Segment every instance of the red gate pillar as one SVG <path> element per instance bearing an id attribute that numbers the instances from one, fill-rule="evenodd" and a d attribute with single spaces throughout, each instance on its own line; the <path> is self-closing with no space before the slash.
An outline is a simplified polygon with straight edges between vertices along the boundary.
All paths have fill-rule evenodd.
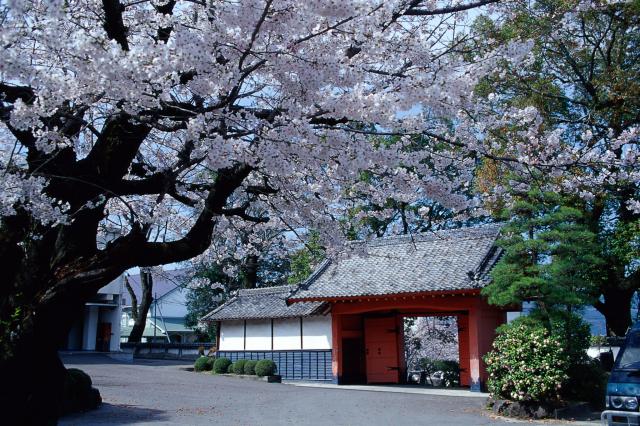
<path id="1" fill-rule="evenodd" d="M 332 377 L 333 375 L 332 383 L 338 384 L 343 374 L 342 361 L 342 316 L 337 314 L 332 314 Z"/>
<path id="2" fill-rule="evenodd" d="M 473 307 L 469 312 L 469 341 L 470 387 L 472 391 L 482 391 L 488 377 L 483 357 L 491 350 L 496 328 L 506 321 L 506 313 L 500 310 L 486 306 Z"/>
<path id="3" fill-rule="evenodd" d="M 470 386 L 471 381 L 470 378 L 470 365 L 469 342 L 469 318 L 468 314 L 461 314 L 457 316 L 458 340 L 460 375 L 460 382 L 461 386 Z"/>
<path id="4" fill-rule="evenodd" d="M 397 341 L 398 361 L 399 377 L 400 383 L 406 383 L 407 375 L 407 368 L 405 356 L 404 326 L 404 317 L 399 315 L 396 318 L 396 337 Z"/>

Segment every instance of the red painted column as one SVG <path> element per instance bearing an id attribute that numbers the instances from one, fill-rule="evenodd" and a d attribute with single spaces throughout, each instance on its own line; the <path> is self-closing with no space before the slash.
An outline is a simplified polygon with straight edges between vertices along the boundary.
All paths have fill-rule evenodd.
<path id="1" fill-rule="evenodd" d="M 343 369 L 342 364 L 342 316 L 334 313 L 332 313 L 332 370 L 333 382 L 337 384 L 342 376 Z"/>
<path id="2" fill-rule="evenodd" d="M 407 375 L 407 369 L 405 357 L 404 336 L 404 318 L 400 315 L 396 315 L 396 339 L 398 355 L 398 363 L 399 383 L 406 383 Z"/>
<path id="3" fill-rule="evenodd" d="M 495 335 L 495 331 L 498 326 L 505 322 L 506 318 L 506 313 L 498 309 L 487 306 L 483 303 L 480 304 L 470 310 L 469 319 L 469 328 L 470 382 L 471 390 L 480 391 L 486 383 L 488 376 L 483 358 L 492 349 L 492 345 Z"/>
<path id="4" fill-rule="evenodd" d="M 481 386 L 480 375 L 481 365 L 479 344 L 481 331 L 480 330 L 481 325 L 480 322 L 480 314 L 478 309 L 474 307 L 475 308 L 470 309 L 468 317 L 468 323 L 469 367 L 469 385 L 472 391 L 481 391 Z"/>
<path id="5" fill-rule="evenodd" d="M 468 314 L 461 314 L 457 316 L 458 338 L 459 360 L 459 364 L 461 369 L 460 376 L 460 384 L 463 386 L 470 386 L 470 365 L 469 342 L 469 318 Z"/>

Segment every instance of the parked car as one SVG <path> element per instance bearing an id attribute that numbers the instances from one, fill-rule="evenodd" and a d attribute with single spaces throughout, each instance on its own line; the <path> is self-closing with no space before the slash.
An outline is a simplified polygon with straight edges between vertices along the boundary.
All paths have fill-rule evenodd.
<path id="1" fill-rule="evenodd" d="M 640 395 L 640 324 L 631 329 L 627 335 L 625 341 L 616 358 L 607 387 L 605 402 L 606 409 L 602 414 L 602 423 L 610 426 L 629 425 L 640 425 L 639 399 Z"/>

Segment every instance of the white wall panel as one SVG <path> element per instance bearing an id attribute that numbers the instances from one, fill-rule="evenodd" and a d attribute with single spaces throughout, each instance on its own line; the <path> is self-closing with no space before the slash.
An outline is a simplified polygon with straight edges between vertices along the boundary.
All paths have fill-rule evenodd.
<path id="1" fill-rule="evenodd" d="M 320 316 L 318 317 L 307 317 L 303 318 L 303 349 L 331 349 L 332 335 L 331 316 Z"/>
<path id="2" fill-rule="evenodd" d="M 246 325 L 246 350 L 271 350 L 271 320 L 247 320 Z"/>
<path id="3" fill-rule="evenodd" d="M 274 350 L 290 350 L 301 349 L 300 328 L 300 318 L 294 318 L 292 319 L 274 319 Z"/>
<path id="4" fill-rule="evenodd" d="M 221 322 L 219 350 L 244 350 L 244 321 L 224 321 Z"/>

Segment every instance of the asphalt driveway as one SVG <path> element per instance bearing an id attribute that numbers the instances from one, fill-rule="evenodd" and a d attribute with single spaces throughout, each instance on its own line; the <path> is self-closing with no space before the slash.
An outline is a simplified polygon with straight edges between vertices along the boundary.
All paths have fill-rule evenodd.
<path id="1" fill-rule="evenodd" d="M 191 365 L 174 361 L 136 360 L 133 364 L 121 363 L 99 355 L 74 355 L 63 358 L 68 367 L 80 368 L 91 375 L 95 386 L 100 390 L 104 403 L 98 410 L 63 418 L 59 424 L 66 425 L 329 425 L 499 425 L 507 422 L 491 418 L 483 409 L 484 399 L 477 398 L 373 392 L 344 389 L 329 389 L 300 387 L 284 384 L 273 384 L 241 378 L 213 376 L 209 374 L 189 372 L 182 369 Z"/>

